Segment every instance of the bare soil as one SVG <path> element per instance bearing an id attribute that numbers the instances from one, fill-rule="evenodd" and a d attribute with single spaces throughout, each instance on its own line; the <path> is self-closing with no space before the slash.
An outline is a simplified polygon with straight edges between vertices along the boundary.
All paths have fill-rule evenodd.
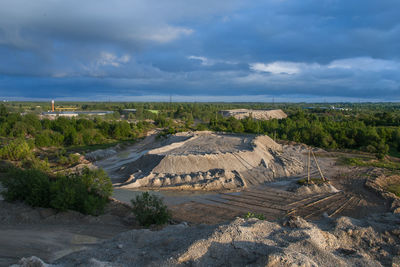
<path id="1" fill-rule="evenodd" d="M 359 220 L 343 217 L 334 220 L 328 219 L 313 223 L 308 222 L 298 216 L 277 222 L 261 221 L 257 219 L 244 219 L 238 218 L 228 224 L 208 226 L 203 225 L 192 227 L 183 224 L 166 227 L 160 231 L 138 230 L 129 231 L 118 235 L 112 239 L 86 250 L 73 253 L 58 260 L 51 266 L 207 266 L 336 266 L 398 266 L 400 262 L 400 216 L 393 214 L 386 214 Z M 21 266 L 34 266 L 27 263 L 34 263 L 40 266 L 44 266 L 40 259 L 30 258 L 19 261 Z"/>
<path id="2" fill-rule="evenodd" d="M 110 202 L 106 208 L 105 214 L 97 217 L 84 215 L 77 212 L 70 211 L 58 213 L 52 209 L 38 208 L 32 208 L 21 203 L 10 203 L 0 200 L 0 266 L 8 266 L 23 257 L 35 255 L 46 261 L 53 261 L 72 252 L 85 249 L 112 237 L 118 234 L 138 227 L 131 215 L 129 208 L 117 201 Z"/>

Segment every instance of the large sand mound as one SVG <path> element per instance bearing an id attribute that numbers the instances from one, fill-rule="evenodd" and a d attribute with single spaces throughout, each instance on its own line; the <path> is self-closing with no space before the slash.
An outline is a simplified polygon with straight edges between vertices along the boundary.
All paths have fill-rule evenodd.
<path id="1" fill-rule="evenodd" d="M 73 253 L 55 262 L 53 266 L 208 266 L 382 266 L 396 266 L 400 265 L 399 226 L 400 220 L 398 215 L 390 214 L 382 214 L 363 220 L 359 220 L 342 217 L 334 221 L 326 221 L 315 224 L 310 223 L 298 217 L 294 217 L 283 223 L 260 221 L 256 219 L 243 220 L 239 218 L 227 225 L 217 226 L 204 226 L 188 227 L 184 224 L 169 226 L 160 231 L 140 230 L 134 230 L 120 234 L 111 240 L 85 251 Z M 37 258 L 30 261 L 36 261 L 39 265 L 28 265 L 29 259 L 24 259 L 20 262 L 21 266 L 42 266 Z"/>
<path id="2" fill-rule="evenodd" d="M 119 186 L 127 188 L 136 188 L 140 187 L 161 188 L 204 189 L 210 190 L 221 189 L 229 189 L 259 184 L 281 177 L 285 177 L 302 171 L 303 163 L 267 136 L 220 134 L 208 132 L 196 132 L 194 133 L 180 133 L 160 142 L 160 146 L 156 147 L 152 143 L 152 149 L 139 152 L 139 156 L 130 158 L 133 160 L 121 160 L 125 162 L 116 168 L 108 162 L 117 162 L 113 157 L 97 163 L 107 170 L 113 178 L 121 178 Z"/>
<path id="3" fill-rule="evenodd" d="M 241 109 L 233 109 L 231 110 L 223 110 L 220 112 L 223 116 L 228 117 L 232 116 L 236 118 L 237 119 L 243 119 L 251 116 L 252 118 L 261 120 L 280 119 L 286 118 L 288 116 L 281 109 L 271 110 L 263 110 Z"/>

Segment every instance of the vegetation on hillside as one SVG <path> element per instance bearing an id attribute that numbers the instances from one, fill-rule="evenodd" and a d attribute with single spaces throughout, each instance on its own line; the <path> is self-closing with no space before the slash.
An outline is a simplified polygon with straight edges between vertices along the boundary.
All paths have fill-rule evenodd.
<path id="1" fill-rule="evenodd" d="M 360 150 L 375 154 L 379 158 L 383 158 L 387 153 L 396 154 L 400 151 L 400 114 L 396 111 L 400 110 L 400 104 L 341 104 L 349 110 L 339 110 L 329 109 L 319 104 L 312 104 L 315 108 L 307 108 L 310 104 L 294 104 L 230 103 L 88 103 L 80 105 L 82 109 L 114 109 L 117 113 L 125 108 L 133 108 L 137 110 L 136 114 L 128 114 L 121 120 L 101 118 L 79 118 L 75 119 L 59 118 L 55 120 L 44 119 L 40 120 L 33 114 L 21 115 L 17 113 L 7 111 L 4 106 L 0 106 L 0 137 L 13 138 L 30 138 L 36 147 L 63 146 L 63 147 L 93 145 L 136 138 L 152 126 L 146 119 L 152 120 L 156 126 L 166 129 L 160 135 L 164 135 L 187 130 L 208 130 L 243 133 L 266 134 L 276 139 L 295 141 L 318 147 L 329 149 L 349 149 Z M 282 108 L 289 114 L 288 118 L 280 120 L 259 121 L 249 118 L 238 120 L 232 117 L 224 118 L 218 112 L 223 109 L 230 108 Z"/>
<path id="2" fill-rule="evenodd" d="M 39 170 L 33 169 L 25 169 L 11 168 L 6 175 L 2 178 L 1 183 L 5 189 L 1 193 L 5 200 L 10 201 L 21 201 L 33 207 L 38 207 L 53 208 L 60 211 L 75 210 L 85 214 L 97 215 L 101 214 L 112 193 L 112 185 L 110 179 L 103 170 L 94 170 L 84 169 L 80 174 L 62 175 L 52 176 Z"/>

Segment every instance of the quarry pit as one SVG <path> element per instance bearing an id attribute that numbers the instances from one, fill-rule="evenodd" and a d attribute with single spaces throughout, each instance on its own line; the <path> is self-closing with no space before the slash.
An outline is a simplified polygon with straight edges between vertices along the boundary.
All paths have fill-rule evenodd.
<path id="1" fill-rule="evenodd" d="M 164 138 L 158 138 L 154 136 L 148 136 L 145 140 L 130 148 L 117 152 L 110 156 L 108 152 L 103 152 L 108 156 L 95 162 L 97 166 L 101 167 L 107 171 L 116 187 L 125 188 L 177 189 L 198 190 L 215 190 L 245 188 L 292 175 L 302 172 L 304 167 L 300 155 L 291 150 L 284 149 L 282 145 L 278 144 L 268 136 L 261 136 L 245 134 L 226 134 L 205 131 L 201 132 L 188 132 L 180 133 Z"/>

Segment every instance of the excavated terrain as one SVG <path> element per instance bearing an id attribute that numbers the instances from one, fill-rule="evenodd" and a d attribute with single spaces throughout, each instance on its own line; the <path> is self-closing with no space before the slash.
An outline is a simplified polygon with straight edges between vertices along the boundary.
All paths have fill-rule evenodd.
<path id="1" fill-rule="evenodd" d="M 222 109 L 221 114 L 226 117 L 230 117 L 231 116 L 237 119 L 243 119 L 249 117 L 251 117 L 255 119 L 263 120 L 278 119 L 282 119 L 287 117 L 287 114 L 282 111 L 281 109 L 271 110 L 263 110 L 241 109 L 233 109 L 231 110 L 223 110 Z"/>
<path id="2" fill-rule="evenodd" d="M 280 178 L 289 176 L 303 171 L 303 163 L 300 157 L 300 153 L 293 152 L 293 148 L 285 149 L 267 136 L 227 134 L 220 134 L 208 132 L 196 132 L 194 133 L 180 133 L 163 140 L 143 141 L 146 145 L 138 144 L 127 151 L 123 151 L 105 159 L 97 161 L 95 164 L 105 169 L 110 175 L 115 185 L 125 188 L 151 188 L 174 189 L 203 190 L 236 189 L 260 184 Z"/>
<path id="3" fill-rule="evenodd" d="M 310 223 L 299 217 L 293 217 L 280 222 L 261 221 L 257 219 L 244 219 L 238 218 L 228 224 L 217 226 L 209 226 L 201 225 L 194 227 L 189 227 L 184 224 L 169 226 L 160 231 L 140 230 L 133 230 L 118 235 L 110 240 L 86 250 L 70 254 L 56 261 L 51 265 L 47 265 L 36 257 L 22 259 L 17 266 L 166 266 L 333 266 L 399 266 L 400 262 L 400 219 L 398 214 L 386 213 L 360 220 L 342 217 L 335 220 L 327 219 L 314 223 Z"/>

